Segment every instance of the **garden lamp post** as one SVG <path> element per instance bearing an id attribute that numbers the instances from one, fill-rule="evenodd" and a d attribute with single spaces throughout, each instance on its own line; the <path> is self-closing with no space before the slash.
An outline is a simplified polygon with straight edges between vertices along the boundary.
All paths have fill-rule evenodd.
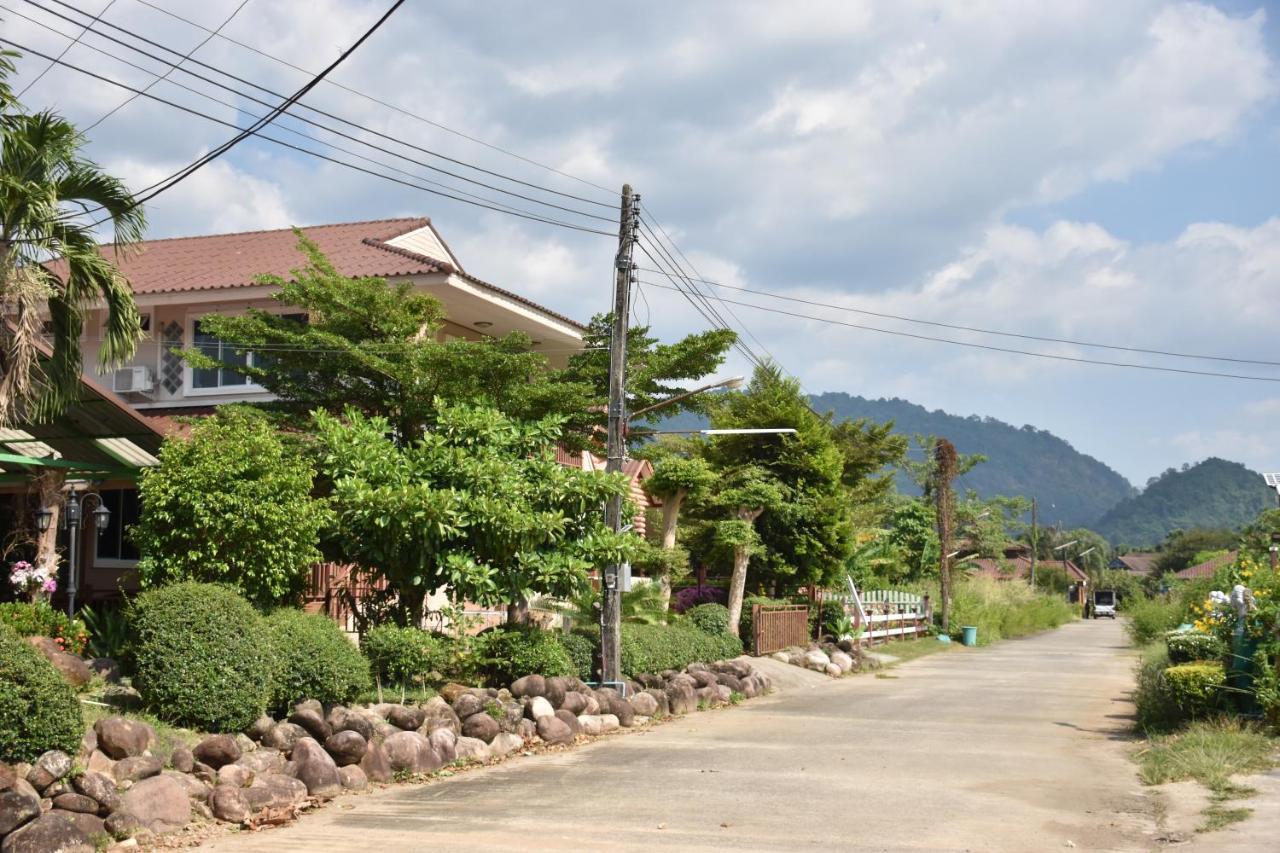
<path id="1" fill-rule="evenodd" d="M 99 536 L 106 530 L 110 523 L 110 511 L 104 504 L 100 495 L 95 492 L 78 493 L 76 485 L 73 484 L 64 502 L 61 516 L 63 529 L 68 530 L 67 612 L 70 617 L 74 617 L 76 595 L 78 587 L 78 574 L 80 529 L 86 505 L 91 498 L 96 500 L 98 505 L 92 513 L 95 529 Z M 41 507 L 35 515 L 37 529 L 42 533 L 48 530 L 52 520 L 53 511 L 47 507 Z"/>

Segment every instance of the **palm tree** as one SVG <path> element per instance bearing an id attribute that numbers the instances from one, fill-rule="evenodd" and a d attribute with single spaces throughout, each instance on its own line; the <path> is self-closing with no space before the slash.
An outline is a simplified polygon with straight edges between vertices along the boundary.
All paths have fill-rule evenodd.
<path id="1" fill-rule="evenodd" d="M 114 262 L 101 252 L 93 228 L 101 223 L 112 225 L 116 253 L 142 238 L 146 216 L 124 184 L 79 154 L 85 140 L 71 124 L 52 112 L 25 113 L 3 81 L 14 68 L 8 56 L 0 56 L 0 302 L 7 322 L 0 329 L 0 425 L 17 417 L 51 416 L 73 398 L 82 369 L 80 339 L 86 313 L 100 302 L 107 310 L 99 362 L 107 368 L 132 356 L 140 333 L 139 318 L 130 287 Z M 53 356 L 42 366 L 39 345 L 47 310 Z"/>

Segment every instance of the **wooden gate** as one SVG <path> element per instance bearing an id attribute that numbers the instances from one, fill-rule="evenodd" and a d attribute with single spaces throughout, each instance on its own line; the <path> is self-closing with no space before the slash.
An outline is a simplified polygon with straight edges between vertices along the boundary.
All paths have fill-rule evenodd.
<path id="1" fill-rule="evenodd" d="M 752 606 L 752 654 L 758 656 L 775 652 L 793 646 L 806 646 L 808 642 L 808 607 L 804 605 L 763 605 L 757 604 Z"/>

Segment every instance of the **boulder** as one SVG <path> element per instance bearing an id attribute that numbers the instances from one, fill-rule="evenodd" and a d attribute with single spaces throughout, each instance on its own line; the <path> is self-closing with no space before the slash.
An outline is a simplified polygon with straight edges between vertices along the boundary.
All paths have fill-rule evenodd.
<path id="1" fill-rule="evenodd" d="M 374 740 L 369 743 L 366 752 L 359 765 L 369 781 L 380 783 L 387 783 L 393 780 L 393 773 L 387 753 L 381 740 Z"/>
<path id="2" fill-rule="evenodd" d="M 567 679 L 563 677 L 556 676 L 545 679 L 545 692 L 544 697 L 551 703 L 554 708 L 559 709 L 562 707 L 565 697 L 570 689 Z"/>
<path id="3" fill-rule="evenodd" d="M 143 779 L 135 784 L 121 796 L 120 809 L 133 815 L 144 826 L 153 832 L 160 833 L 181 828 L 191 821 L 191 803 L 186 786 L 172 776 L 161 775 Z"/>
<path id="4" fill-rule="evenodd" d="M 524 713 L 526 717 L 535 721 L 541 717 L 555 714 L 555 709 L 549 700 L 540 695 L 529 697 L 525 706 Z"/>
<path id="5" fill-rule="evenodd" d="M 163 763 L 159 758 L 152 756 L 135 756 L 118 761 L 112 771 L 117 783 L 123 785 L 159 775 L 163 767 Z"/>
<path id="6" fill-rule="evenodd" d="M 96 847 L 90 835 L 83 830 L 77 822 L 65 813 L 52 811 L 26 823 L 18 829 L 5 836 L 0 850 L 4 853 L 95 853 Z"/>
<path id="7" fill-rule="evenodd" d="M 397 728 L 407 731 L 414 731 L 422 726 L 426 718 L 426 712 L 420 707 L 410 707 L 398 705 L 393 707 L 388 711 L 387 721 Z"/>
<path id="8" fill-rule="evenodd" d="M 90 728 L 83 733 L 81 743 L 76 755 L 77 762 L 83 762 L 96 750 L 98 745 L 97 736 L 94 729 Z"/>
<path id="9" fill-rule="evenodd" d="M 44 637 L 28 637 L 28 642 L 39 650 L 62 675 L 65 680 L 75 688 L 81 688 L 92 680 L 94 674 L 83 658 L 64 652 L 52 638 Z"/>
<path id="10" fill-rule="evenodd" d="M 182 773 L 190 773 L 194 769 L 195 761 L 195 756 L 191 749 L 181 746 L 174 749 L 170 756 L 169 761 L 171 767 L 175 770 Z"/>
<path id="11" fill-rule="evenodd" d="M 503 699 L 499 698 L 500 707 L 498 722 L 500 730 L 514 732 L 520 722 L 525 719 L 525 706 L 515 699 Z"/>
<path id="12" fill-rule="evenodd" d="M 245 730 L 245 734 L 251 739 L 255 741 L 261 741 L 266 734 L 275 724 L 275 720 L 268 715 L 262 714 Z"/>
<path id="13" fill-rule="evenodd" d="M 591 693 L 583 691 L 579 691 L 586 699 L 586 705 L 584 706 L 583 713 L 590 714 L 597 714 L 601 711 L 601 706 L 595 695 Z"/>
<path id="14" fill-rule="evenodd" d="M 546 697 L 546 680 L 542 675 L 532 674 L 518 679 L 512 683 L 510 691 L 513 696 L 518 698 L 531 697 Z"/>
<path id="15" fill-rule="evenodd" d="M 642 692 L 632 695 L 628 701 L 634 713 L 645 716 L 652 716 L 657 712 L 658 708 L 657 700 L 649 692 Z"/>
<path id="16" fill-rule="evenodd" d="M 414 731 L 400 731 L 385 739 L 381 745 L 392 773 L 399 772 L 418 773 L 422 763 L 421 752 L 431 749 L 425 737 Z M 370 779 L 375 778 L 365 769 Z"/>
<path id="17" fill-rule="evenodd" d="M 369 782 L 363 771 L 356 765 L 343 766 L 339 768 L 339 774 L 342 787 L 346 790 L 363 790 L 368 787 Z"/>
<path id="18" fill-rule="evenodd" d="M 524 743 L 523 739 L 518 735 L 511 733 L 502 732 L 497 735 L 492 742 L 488 745 L 492 756 L 500 758 L 523 747 Z"/>
<path id="19" fill-rule="evenodd" d="M 120 717 L 107 717 L 97 721 L 93 727 L 97 740 L 97 748 L 114 760 L 118 760 L 141 755 L 155 743 L 156 735 L 152 727 L 139 721 Z"/>
<path id="20" fill-rule="evenodd" d="M 93 798 L 82 794 L 69 792 L 60 794 L 53 798 L 53 808 L 71 812 L 90 814 L 97 814 L 101 805 Z"/>
<path id="21" fill-rule="evenodd" d="M 161 775 L 175 780 L 184 788 L 191 799 L 197 801 L 207 801 L 212 788 L 191 775 L 178 773 L 173 771 L 165 771 Z"/>
<path id="22" fill-rule="evenodd" d="M 477 738 L 487 743 L 491 742 L 501 729 L 498 722 L 487 713 L 482 711 L 465 718 L 462 724 L 462 732 L 464 736 Z"/>
<path id="23" fill-rule="evenodd" d="M 716 685 L 711 689 L 713 692 L 713 702 L 721 705 L 730 703 L 732 699 L 732 692 L 728 686 L 724 685 Z"/>
<path id="24" fill-rule="evenodd" d="M 119 804 L 119 796 L 114 779 L 97 772 L 89 771 L 74 776 L 71 780 L 73 788 L 79 793 L 92 798 L 107 812 L 113 811 Z"/>
<path id="25" fill-rule="evenodd" d="M 286 806 L 302 802 L 309 795 L 305 784 L 294 778 L 281 774 L 267 774 L 256 778 L 255 787 L 247 790 L 256 790 L 264 787 L 271 795 L 271 806 Z"/>
<path id="26" fill-rule="evenodd" d="M 610 697 L 607 711 L 615 716 L 619 719 L 621 725 L 628 728 L 632 726 L 634 722 L 635 711 L 629 701 L 616 695 Z"/>
<path id="27" fill-rule="evenodd" d="M 344 730 L 335 733 L 325 740 L 324 745 L 325 750 L 331 755 L 336 765 L 340 767 L 358 764 L 363 757 L 367 749 L 367 740 L 356 731 Z"/>
<path id="28" fill-rule="evenodd" d="M 458 737 L 451 730 L 442 728 L 431 732 L 427 736 L 430 744 L 443 764 L 447 764 L 457 759 L 457 745 Z"/>
<path id="29" fill-rule="evenodd" d="M 111 813 L 104 821 L 104 831 L 113 838 L 120 840 L 137 837 L 142 837 L 150 835 L 150 830 L 143 825 L 137 817 L 126 811 L 118 810 Z"/>
<path id="30" fill-rule="evenodd" d="M 233 736 L 222 734 L 210 736 L 201 741 L 193 750 L 194 758 L 216 770 L 227 764 L 232 764 L 240 758 L 242 753 L 241 747 Z"/>
<path id="31" fill-rule="evenodd" d="M 341 790 L 341 780 L 334 760 L 317 741 L 307 737 L 301 739 L 295 744 L 291 759 L 296 765 L 296 778 L 306 786 L 309 795 L 322 798 L 336 796 Z"/>
<path id="32" fill-rule="evenodd" d="M 831 663 L 830 659 L 827 654 L 819 649 L 815 649 L 809 651 L 804 654 L 805 665 L 810 668 L 816 668 L 820 670 Z"/>
<path id="33" fill-rule="evenodd" d="M 484 711 L 486 700 L 475 694 L 469 692 L 459 695 L 451 704 L 452 709 L 460 720 L 464 721 L 468 718 Z"/>
<path id="34" fill-rule="evenodd" d="M 227 786 L 241 788 L 251 786 L 256 774 L 250 769 L 238 764 L 227 764 L 217 770 L 218 787 L 223 787 Z"/>
<path id="35" fill-rule="evenodd" d="M 536 724 L 537 735 L 549 744 L 567 744 L 573 741 L 572 731 L 566 723 L 553 714 L 539 719 Z"/>
<path id="36" fill-rule="evenodd" d="M 563 722 L 569 727 L 571 735 L 575 737 L 581 733 L 581 727 L 576 716 L 566 710 L 562 709 L 553 713 L 555 717 Z"/>
<path id="37" fill-rule="evenodd" d="M 236 761 L 237 765 L 247 768 L 256 774 L 271 773 L 277 773 L 281 771 L 285 763 L 285 757 L 279 750 L 263 747 L 244 754 Z"/>
<path id="38" fill-rule="evenodd" d="M 116 762 L 111 759 L 99 750 L 95 750 L 88 758 L 86 762 L 86 769 L 96 772 L 111 774 Z"/>
<path id="39" fill-rule="evenodd" d="M 425 733 L 429 734 L 439 729 L 448 729 L 456 735 L 461 733 L 461 721 L 450 705 L 440 696 L 435 696 L 422 707 L 426 717 L 421 728 L 427 729 Z"/>
<path id="40" fill-rule="evenodd" d="M 38 758 L 26 776 L 27 780 L 36 791 L 42 792 L 70 772 L 72 765 L 72 760 L 66 753 L 56 750 L 52 750 L 44 753 Z"/>
<path id="41" fill-rule="evenodd" d="M 0 836 L 4 836 L 41 814 L 41 799 L 38 793 L 26 780 L 15 776 L 6 790 L 0 791 Z"/>
<path id="42" fill-rule="evenodd" d="M 669 699 L 664 691 L 660 689 L 647 689 L 644 693 L 653 698 L 656 706 L 655 715 L 668 715 L 670 711 Z"/>
<path id="43" fill-rule="evenodd" d="M 567 710 L 575 714 L 580 714 L 585 711 L 587 704 L 587 697 L 576 691 L 567 691 L 556 709 L 560 709 Z"/>
<path id="44" fill-rule="evenodd" d="M 600 717 L 602 729 L 605 734 L 620 729 L 620 724 L 618 718 L 614 715 L 610 714 L 602 714 Z"/>
<path id="45" fill-rule="evenodd" d="M 318 742 L 323 742 L 333 733 L 323 715 L 322 710 L 307 703 L 300 703 L 289 717 L 290 722 L 300 727 L 309 735 Z"/>
<path id="46" fill-rule="evenodd" d="M 590 736 L 597 736 L 603 734 L 603 727 L 600 715 L 588 715 L 584 714 L 577 717 L 581 732 Z"/>
<path id="47" fill-rule="evenodd" d="M 843 651 L 836 651 L 829 654 L 831 662 L 839 667 L 842 672 L 848 672 L 854 669 L 854 661 L 852 657 Z"/>
<path id="48" fill-rule="evenodd" d="M 537 735 L 536 725 L 534 721 L 525 719 L 520 721 L 514 732 L 510 732 L 524 740 L 526 740 Z"/>
<path id="49" fill-rule="evenodd" d="M 769 657 L 783 663 L 790 663 L 790 655 L 784 651 L 780 651 L 769 655 Z"/>
<path id="50" fill-rule="evenodd" d="M 664 690 L 669 706 L 669 713 L 675 715 L 683 715 L 697 710 L 698 700 L 693 688 L 687 684 L 679 683 L 673 683 Z"/>
<path id="51" fill-rule="evenodd" d="M 352 731 L 358 734 L 367 741 L 373 737 L 375 729 L 374 721 L 363 712 L 341 706 L 336 706 L 331 710 L 328 720 L 332 729 L 335 734 L 344 731 Z"/>
<path id="52" fill-rule="evenodd" d="M 463 737 L 458 739 L 456 746 L 456 759 L 461 760 L 468 760 L 483 763 L 489 760 L 493 754 L 490 746 L 483 741 L 476 738 Z"/>
<path id="53" fill-rule="evenodd" d="M 287 755 L 291 752 L 295 743 L 302 737 L 307 735 L 307 731 L 297 724 L 289 722 L 280 722 L 273 726 L 261 740 L 262 745 L 279 750 Z"/>
<path id="54" fill-rule="evenodd" d="M 694 670 L 691 664 L 689 674 L 696 682 L 699 687 L 707 687 L 715 685 L 717 682 L 715 675 L 711 672 L 706 670 Z"/>
<path id="55" fill-rule="evenodd" d="M 839 677 L 844 673 L 836 663 L 830 663 L 823 667 L 822 666 L 822 671 L 826 674 L 833 677 Z"/>
<path id="56" fill-rule="evenodd" d="M 727 672 L 720 672 L 716 674 L 717 682 L 726 687 L 732 692 L 741 692 L 741 680 L 735 674 Z"/>
<path id="57" fill-rule="evenodd" d="M 247 819 L 251 812 L 248 800 L 240 788 L 227 785 L 223 785 L 214 789 L 209 798 L 209 807 L 214 817 L 220 820 L 233 823 L 239 823 Z"/>

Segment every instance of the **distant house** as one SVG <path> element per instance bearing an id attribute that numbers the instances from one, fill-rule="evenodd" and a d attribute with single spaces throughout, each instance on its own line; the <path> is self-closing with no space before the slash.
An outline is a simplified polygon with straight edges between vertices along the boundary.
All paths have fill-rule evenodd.
<path id="1" fill-rule="evenodd" d="M 646 460 L 628 458 L 624 464 L 623 473 L 628 477 L 630 484 L 630 499 L 636 508 L 636 512 L 632 522 L 632 531 L 641 537 L 645 536 L 647 528 L 646 510 L 658 505 L 645 492 L 643 484 L 653 473 L 652 463 Z M 607 461 L 587 451 L 573 453 L 557 447 L 556 460 L 561 465 L 586 471 L 605 472 Z"/>
<path id="2" fill-rule="evenodd" d="M 1136 576 L 1145 577 L 1152 575 L 1155 570 L 1155 564 L 1160 554 L 1149 552 L 1136 552 L 1115 557 L 1108 566 L 1112 570 L 1124 571 Z"/>
<path id="3" fill-rule="evenodd" d="M 1214 576 L 1219 568 L 1231 564 L 1237 559 L 1238 551 L 1232 550 L 1209 559 L 1196 565 L 1191 566 L 1176 573 L 1175 577 L 1182 579 L 1192 579 L 1210 577 Z"/>

